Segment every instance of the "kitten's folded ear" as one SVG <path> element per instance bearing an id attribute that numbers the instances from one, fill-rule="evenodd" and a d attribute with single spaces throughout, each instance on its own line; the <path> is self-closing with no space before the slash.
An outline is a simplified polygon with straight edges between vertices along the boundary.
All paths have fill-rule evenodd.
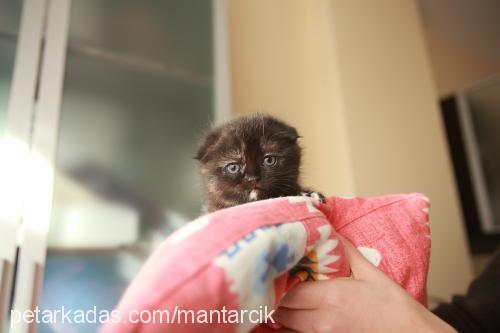
<path id="1" fill-rule="evenodd" d="M 296 142 L 298 138 L 302 138 L 301 137 L 298 133 L 296 129 L 292 127 L 289 127 L 285 133 L 285 138 L 290 141 L 292 142 Z"/>
<path id="2" fill-rule="evenodd" d="M 205 137 L 201 140 L 194 158 L 195 159 L 201 162 L 202 162 L 207 159 L 208 152 L 210 147 L 215 144 L 219 137 L 219 132 L 213 130 L 211 131 L 205 135 Z"/>

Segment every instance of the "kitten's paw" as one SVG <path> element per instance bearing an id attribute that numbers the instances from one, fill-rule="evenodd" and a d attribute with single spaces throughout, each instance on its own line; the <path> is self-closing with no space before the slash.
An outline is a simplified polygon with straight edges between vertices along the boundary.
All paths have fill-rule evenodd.
<path id="1" fill-rule="evenodd" d="M 305 196 L 310 197 L 313 199 L 313 204 L 315 205 L 319 205 L 326 202 L 326 197 L 325 199 L 324 195 L 319 192 L 311 191 L 307 190 L 303 190 L 300 194 L 301 196 Z"/>

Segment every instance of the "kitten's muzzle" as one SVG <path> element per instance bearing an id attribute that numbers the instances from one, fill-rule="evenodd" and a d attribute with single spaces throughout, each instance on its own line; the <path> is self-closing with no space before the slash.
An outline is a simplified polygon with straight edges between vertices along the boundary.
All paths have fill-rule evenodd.
<path id="1" fill-rule="evenodd" d="M 258 183 L 260 180 L 260 176 L 258 175 L 245 175 L 245 180 L 249 182 L 253 182 Z"/>
<path id="2" fill-rule="evenodd" d="M 262 186 L 261 188 L 259 183 L 254 183 L 252 187 L 252 190 L 256 190 L 258 191 L 262 190 Z"/>

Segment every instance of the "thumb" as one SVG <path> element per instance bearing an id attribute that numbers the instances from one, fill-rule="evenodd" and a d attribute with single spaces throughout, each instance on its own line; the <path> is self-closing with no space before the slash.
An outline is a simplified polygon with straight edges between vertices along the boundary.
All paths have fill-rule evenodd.
<path id="1" fill-rule="evenodd" d="M 372 263 L 368 261 L 358 249 L 348 240 L 345 237 L 338 235 L 344 246 L 353 277 L 354 279 L 359 280 L 366 280 L 378 275 L 380 272 Z"/>

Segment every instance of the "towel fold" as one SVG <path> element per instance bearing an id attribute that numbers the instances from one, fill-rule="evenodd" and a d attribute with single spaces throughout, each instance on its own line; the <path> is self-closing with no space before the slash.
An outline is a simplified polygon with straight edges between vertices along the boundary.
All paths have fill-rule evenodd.
<path id="1" fill-rule="evenodd" d="M 218 211 L 201 217 L 175 232 L 152 254 L 123 296 L 116 310 L 120 317 L 120 322 L 110 322 L 100 328 L 102 333 L 127 332 L 248 332 L 252 330 L 260 332 L 272 332 L 272 325 L 260 325 L 277 305 L 285 293 L 298 283 L 350 276 L 350 269 L 338 234 L 350 240 L 368 259 L 421 303 L 426 304 L 426 283 L 430 250 L 428 218 L 429 205 L 427 197 L 417 193 L 406 195 L 394 195 L 371 198 L 347 198 L 333 197 L 317 207 L 309 197 L 288 197 L 255 202 Z"/>

